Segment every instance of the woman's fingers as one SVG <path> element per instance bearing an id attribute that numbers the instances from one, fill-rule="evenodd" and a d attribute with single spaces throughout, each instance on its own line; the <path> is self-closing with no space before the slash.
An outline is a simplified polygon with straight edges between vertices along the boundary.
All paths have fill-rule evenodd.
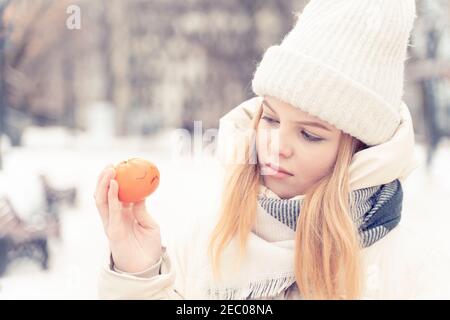
<path id="1" fill-rule="evenodd" d="M 94 199 L 97 201 L 99 192 L 100 190 L 101 192 L 100 187 L 102 184 L 103 179 L 104 179 L 106 174 L 109 173 L 109 170 L 114 169 L 113 165 L 111 164 L 109 165 L 107 165 L 101 172 L 98 177 L 95 189 L 94 195 Z"/>
<path id="2" fill-rule="evenodd" d="M 109 183 L 109 188 L 107 196 L 108 200 L 109 216 L 109 222 L 111 225 L 118 226 L 121 222 L 122 224 L 122 206 L 118 198 L 118 184 L 116 180 L 112 179 Z"/>
<path id="3" fill-rule="evenodd" d="M 136 202 L 133 207 L 133 210 L 134 216 L 136 220 L 142 227 L 147 228 L 154 228 L 158 226 L 155 220 L 148 214 L 146 209 L 145 200 L 141 200 L 143 201 Z"/>
<path id="4" fill-rule="evenodd" d="M 114 165 L 112 164 L 108 164 L 101 172 L 99 176 L 98 176 L 96 188 L 97 188 L 101 180 L 109 168 L 114 168 Z"/>
<path id="5" fill-rule="evenodd" d="M 95 194 L 96 204 L 98 210 L 105 227 L 106 227 L 108 219 L 108 193 L 109 183 L 115 175 L 115 171 L 112 167 L 107 167 L 104 171 L 100 180 L 97 186 Z"/>

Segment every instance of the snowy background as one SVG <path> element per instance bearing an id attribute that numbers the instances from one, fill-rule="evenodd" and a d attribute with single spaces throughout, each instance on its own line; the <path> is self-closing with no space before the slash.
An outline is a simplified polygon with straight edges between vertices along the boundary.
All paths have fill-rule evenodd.
<path id="1" fill-rule="evenodd" d="M 219 190 L 220 166 L 212 157 L 183 159 L 173 156 L 173 132 L 167 131 L 147 140 L 136 138 L 100 140 L 88 135 L 74 137 L 59 128 L 29 128 L 23 147 L 13 148 L 5 147 L 5 169 L 2 175 L 2 184 L 6 189 L 22 212 L 29 212 L 36 209 L 42 200 L 33 185 L 36 173 L 47 173 L 56 186 L 76 186 L 80 196 L 77 208 L 65 208 L 62 213 L 62 238 L 50 240 L 50 269 L 42 272 L 37 264 L 27 260 L 18 260 L 9 266 L 6 274 L 0 280 L 0 299 L 97 299 L 97 279 L 99 270 L 107 264 L 107 244 L 93 198 L 97 175 L 105 165 L 136 156 L 141 156 L 157 163 L 161 172 L 161 183 L 157 191 L 147 199 L 148 210 L 161 225 L 163 240 L 169 234 L 175 233 L 192 210 L 204 215 L 214 210 Z M 414 171 L 404 185 L 405 196 L 402 223 L 413 229 L 427 229 L 427 240 L 450 252 L 450 173 L 449 169 L 450 145 L 444 143 L 437 153 L 433 166 L 428 173 L 424 165 Z M 424 159 L 424 148 L 418 144 L 416 150 L 419 159 Z"/>
<path id="2" fill-rule="evenodd" d="M 93 197 L 98 174 L 109 163 L 116 164 L 122 160 L 134 157 L 142 157 L 156 163 L 161 173 L 161 181 L 157 191 L 147 199 L 147 209 L 158 221 L 162 229 L 163 242 L 168 233 L 176 233 L 189 213 L 196 211 L 201 214 L 213 209 L 216 203 L 220 168 L 218 163 L 208 156 L 195 158 L 185 154 L 185 160 L 174 155 L 172 150 L 174 133 L 169 131 L 147 141 L 137 138 L 99 140 L 87 135 L 75 137 L 65 134 L 62 128 L 29 128 L 30 139 L 21 148 L 9 148 L 5 153 L 5 169 L 0 174 L 2 191 L 9 196 L 25 221 L 32 216 L 34 211 L 42 210 L 43 199 L 36 179 L 37 173 L 44 173 L 49 177 L 52 184 L 61 188 L 75 185 L 80 194 L 77 208 L 65 208 L 61 214 L 62 234 L 61 239 L 50 239 L 50 267 L 48 271 L 41 271 L 39 265 L 29 260 L 18 260 L 9 265 L 7 272 L 0 280 L 0 299 L 30 298 L 47 299 L 96 299 L 98 271 L 107 264 L 107 243 Z"/>

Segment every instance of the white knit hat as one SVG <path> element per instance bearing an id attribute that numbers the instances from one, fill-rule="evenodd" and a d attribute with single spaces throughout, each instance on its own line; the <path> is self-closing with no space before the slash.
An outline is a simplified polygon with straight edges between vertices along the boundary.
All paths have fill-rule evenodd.
<path id="1" fill-rule="evenodd" d="M 311 0 L 300 16 L 295 26 L 285 37 L 280 45 L 270 47 L 265 53 L 254 75 L 252 86 L 255 94 L 272 96 L 299 108 L 331 124 L 371 146 L 385 142 L 393 135 L 400 122 L 400 108 L 403 94 L 404 64 L 406 59 L 408 40 L 416 14 L 414 0 Z"/>

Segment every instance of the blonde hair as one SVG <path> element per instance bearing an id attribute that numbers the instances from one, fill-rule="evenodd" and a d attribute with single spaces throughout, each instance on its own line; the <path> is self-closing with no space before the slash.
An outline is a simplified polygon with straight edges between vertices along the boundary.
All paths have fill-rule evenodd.
<path id="1" fill-rule="evenodd" d="M 349 211 L 349 167 L 353 154 L 362 147 L 362 143 L 344 132 L 341 136 L 339 151 L 335 164 L 330 173 L 317 182 L 304 198 L 295 233 L 295 275 L 298 288 L 303 298 L 308 299 L 354 299 L 359 297 L 361 288 L 360 251 L 359 237 Z M 248 237 L 256 221 L 257 200 L 259 188 L 260 176 L 258 164 L 250 160 L 256 156 L 255 140 L 251 138 L 244 140 L 244 161 L 239 164 L 230 164 L 227 171 L 218 220 L 211 234 L 208 249 L 208 253 L 212 263 L 214 278 L 220 277 L 220 257 L 223 250 L 234 237 L 238 236 L 239 246 L 238 264 L 244 256 Z M 262 111 L 259 107 L 252 120 L 250 134 L 255 134 Z"/>

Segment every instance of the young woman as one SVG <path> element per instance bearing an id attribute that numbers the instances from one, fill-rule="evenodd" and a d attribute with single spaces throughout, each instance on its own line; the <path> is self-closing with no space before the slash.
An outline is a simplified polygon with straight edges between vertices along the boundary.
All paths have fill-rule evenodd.
<path id="1" fill-rule="evenodd" d="M 198 299 L 312 299 L 421 298 L 446 296 L 445 288 L 439 287 L 439 261 L 430 251 L 399 225 L 402 208 L 402 183 L 414 167 L 414 132 L 408 108 L 402 101 L 404 64 L 408 40 L 415 16 L 414 0 L 333 0 L 312 0 L 304 10 L 295 26 L 278 46 L 269 47 L 255 73 L 252 84 L 256 97 L 244 102 L 222 118 L 219 134 L 221 155 L 244 155 L 226 163 L 226 177 L 220 211 L 210 219 L 198 218 L 180 239 L 163 247 L 158 225 L 146 211 L 144 202 L 125 207 L 117 198 L 118 189 L 113 168 L 107 167 L 100 175 L 95 196 L 111 249 L 111 263 L 100 276 L 100 298 Z M 434 273 L 425 273 L 425 267 L 432 262 Z"/>

